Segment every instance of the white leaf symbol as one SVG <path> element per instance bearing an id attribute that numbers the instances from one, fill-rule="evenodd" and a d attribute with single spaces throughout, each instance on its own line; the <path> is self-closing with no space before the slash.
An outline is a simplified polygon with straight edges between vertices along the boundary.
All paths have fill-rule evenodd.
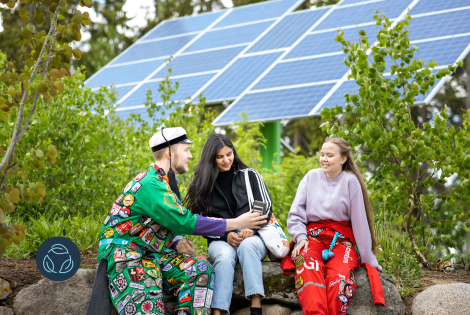
<path id="1" fill-rule="evenodd" d="M 49 252 L 51 251 L 56 254 L 69 254 L 69 253 L 67 249 L 64 245 L 60 244 L 54 244 L 49 251 Z"/>
<path id="2" fill-rule="evenodd" d="M 69 256 L 69 259 L 68 259 L 63 263 L 59 272 L 60 273 L 66 273 L 70 271 L 73 267 L 73 262 L 71 256 Z"/>
<path id="3" fill-rule="evenodd" d="M 50 273 L 57 273 L 54 270 L 54 264 L 53 262 L 48 255 L 46 255 L 43 261 L 43 266 L 46 271 Z"/>

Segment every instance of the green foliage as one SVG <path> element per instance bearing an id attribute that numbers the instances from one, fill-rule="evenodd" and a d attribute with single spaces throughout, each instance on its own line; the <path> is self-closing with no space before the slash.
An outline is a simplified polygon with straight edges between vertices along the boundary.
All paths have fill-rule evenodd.
<path id="1" fill-rule="evenodd" d="M 361 161 L 367 161 L 374 165 L 374 174 L 367 182 L 372 203 L 377 207 L 386 207 L 391 215 L 398 216 L 398 221 L 406 232 L 417 256 L 424 265 L 428 265 L 426 249 L 427 245 L 426 231 L 434 226 L 444 225 L 450 228 L 459 222 L 464 222 L 465 216 L 461 210 L 452 217 L 441 221 L 439 212 L 434 210 L 435 200 L 442 200 L 451 204 L 466 197 L 470 182 L 470 174 L 467 170 L 470 166 L 470 137 L 468 131 L 470 127 L 470 116 L 466 113 L 461 130 L 448 126 L 447 122 L 449 117 L 446 107 L 439 113 L 434 116 L 434 121 L 420 125 L 414 123 L 411 116 L 411 107 L 419 94 L 425 94 L 435 82 L 436 77 L 440 79 L 456 70 L 454 65 L 441 69 L 435 75 L 432 71 L 437 65 L 433 60 L 426 63 L 422 60 L 413 58 L 419 47 L 411 46 L 405 27 L 410 25 L 411 17 L 393 24 L 385 15 L 375 15 L 376 24 L 382 28 L 377 35 L 377 42 L 371 46 L 364 30 L 359 30 L 360 43 L 352 43 L 345 40 L 341 31 L 336 37 L 336 41 L 340 42 L 347 57 L 344 63 L 351 69 L 347 79 L 354 79 L 359 87 L 359 93 L 352 95 L 345 94 L 346 104 L 345 108 L 346 114 L 355 115 L 356 119 L 351 125 L 339 126 L 337 122 L 332 122 L 335 116 L 343 113 L 343 108 L 322 109 L 322 117 L 327 120 L 322 125 L 322 129 L 327 131 L 331 137 L 344 137 L 355 148 L 361 152 Z M 445 236 L 435 235 L 431 242 L 443 241 L 447 247 L 455 247 L 455 242 L 450 235 Z M 385 62 L 387 56 L 391 57 L 391 76 L 385 76 L 386 67 Z M 446 184 L 444 191 L 436 191 L 435 183 Z M 421 242 L 415 237 L 418 231 L 421 235 Z M 452 183 L 450 179 L 454 177 L 458 179 Z"/>
<path id="2" fill-rule="evenodd" d="M 396 226 L 389 220 L 375 221 L 374 230 L 378 246 L 377 257 L 378 262 L 384 269 L 384 273 L 392 278 L 397 286 L 402 297 L 409 295 L 414 293 L 416 288 L 420 285 L 419 277 L 424 273 L 416 260 L 412 245 L 407 236 L 399 232 Z"/>
<path id="3" fill-rule="evenodd" d="M 67 5 L 65 0 L 36 1 L 0 0 L 5 4 L 11 9 L 18 7 L 16 11 L 12 10 L 9 14 L 19 16 L 21 20 L 21 29 L 15 29 L 14 33 L 17 50 L 15 52 L 18 60 L 5 60 L 4 56 L 0 57 L 1 62 L 0 77 L 0 140 L 0 256 L 13 241 L 17 245 L 25 238 L 25 226 L 20 224 L 8 226 L 2 222 L 4 212 L 11 213 L 20 201 L 29 202 L 35 200 L 42 201 L 46 194 L 46 186 L 41 182 L 27 181 L 24 172 L 32 168 L 40 169 L 49 164 L 55 164 L 58 153 L 56 147 L 47 139 L 37 138 L 33 145 L 15 153 L 17 147 L 33 119 L 39 100 L 49 105 L 64 89 L 65 77 L 70 77 L 70 63 L 72 58 L 80 59 L 82 54 L 78 48 L 72 49 L 72 43 L 81 41 L 81 24 L 89 25 L 91 21 L 87 12 L 82 14 L 75 6 Z M 80 0 L 80 6 L 92 7 L 93 0 Z M 22 178 L 23 186 L 12 180 L 13 174 L 17 174 Z M 61 13 L 68 13 L 71 18 L 66 21 Z"/>

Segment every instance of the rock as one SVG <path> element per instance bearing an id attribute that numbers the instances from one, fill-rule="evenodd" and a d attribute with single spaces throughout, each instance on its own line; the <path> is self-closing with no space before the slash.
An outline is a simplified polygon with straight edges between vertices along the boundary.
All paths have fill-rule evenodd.
<path id="1" fill-rule="evenodd" d="M 6 307 L 0 306 L 0 315 L 15 315 L 12 309 L 8 307 Z"/>
<path id="2" fill-rule="evenodd" d="M 470 284 L 460 283 L 455 283 L 451 284 L 445 284 L 432 286 L 420 293 L 414 298 L 412 306 L 412 315 L 429 315 L 440 314 L 453 315 L 470 314 L 468 302 L 468 297 L 470 294 Z"/>
<path id="3" fill-rule="evenodd" d="M 292 311 L 291 315 L 303 315 L 303 314 L 302 310 L 297 310 L 293 312 Z"/>
<path id="4" fill-rule="evenodd" d="M 273 305 L 262 305 L 262 309 L 263 315 L 291 315 L 292 311 L 287 307 L 277 304 Z M 250 315 L 250 309 L 251 308 L 247 307 L 239 310 L 234 313 L 233 315 Z"/>
<path id="5" fill-rule="evenodd" d="M 68 280 L 60 282 L 56 282 L 46 279 L 41 280 L 36 284 L 30 286 L 20 291 L 15 298 L 13 306 L 16 315 L 81 315 L 86 313 L 96 273 L 96 269 L 79 269 L 75 275 Z M 165 302 L 166 313 L 173 312 L 175 302 L 170 301 L 175 297 L 163 293 L 163 299 Z M 118 315 L 117 311 L 112 307 L 111 315 Z"/>
<path id="6" fill-rule="evenodd" d="M 0 292 L 1 292 L 0 296 L 0 300 L 3 300 L 7 298 L 11 292 L 11 291 L 10 287 L 9 282 L 5 281 L 7 280 L 1 279 L 0 280 Z"/>
<path id="7" fill-rule="evenodd" d="M 369 314 L 373 315 L 377 314 L 384 315 L 405 315 L 405 307 L 395 283 L 387 276 L 382 273 L 378 273 L 381 280 L 385 298 L 385 307 L 373 305 L 372 293 L 367 271 L 364 267 L 359 270 L 355 272 L 357 283 L 357 287 L 347 312 L 348 315 L 360 315 Z"/>
<path id="8" fill-rule="evenodd" d="M 87 307 L 93 284 L 96 270 L 92 269 L 79 269 L 73 277 L 65 281 L 60 282 L 56 282 L 46 279 L 41 280 L 36 284 L 30 286 L 20 291 L 15 298 L 13 306 L 16 315 L 72 315 L 85 314 Z"/>
<path id="9" fill-rule="evenodd" d="M 265 299 L 284 304 L 293 305 L 298 307 L 300 306 L 294 286 L 294 279 L 293 275 L 289 276 L 283 274 L 280 263 L 274 262 L 263 262 L 262 264 L 264 291 L 265 289 Z M 241 267 L 238 263 L 235 270 L 234 283 L 233 298 L 238 298 L 245 299 L 243 276 Z"/>
<path id="10" fill-rule="evenodd" d="M 358 285 L 354 296 L 348 310 L 348 314 L 353 315 L 373 314 L 394 315 L 405 315 L 405 308 L 397 288 L 392 280 L 386 275 L 379 273 L 383 288 L 385 297 L 385 307 L 374 305 L 367 270 L 362 268 L 355 272 L 356 279 Z M 264 288 L 267 301 L 290 305 L 298 309 L 300 306 L 295 290 L 293 273 L 289 276 L 285 276 L 278 262 L 262 262 Z M 233 298 L 245 298 L 244 293 L 244 287 L 242 271 L 239 263 L 235 270 Z"/>

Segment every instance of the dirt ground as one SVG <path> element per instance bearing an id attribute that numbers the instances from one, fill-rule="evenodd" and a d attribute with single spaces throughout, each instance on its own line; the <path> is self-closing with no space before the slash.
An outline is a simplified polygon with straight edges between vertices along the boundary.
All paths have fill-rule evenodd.
<path id="1" fill-rule="evenodd" d="M 11 306 L 16 295 L 21 289 L 37 282 L 43 278 L 36 266 L 36 259 L 21 259 L 17 260 L 13 259 L 0 258 L 0 281 L 3 279 L 7 280 L 10 284 L 12 292 L 5 301 L 0 301 L 0 306 Z M 435 285 L 440 284 L 461 282 L 470 284 L 470 270 L 465 270 L 457 266 L 454 271 L 443 271 L 425 270 L 421 278 L 421 285 L 414 294 L 408 296 L 403 299 L 405 306 L 407 315 L 411 315 L 411 310 L 412 302 L 415 296 L 429 287 Z M 82 253 L 82 258 L 80 268 L 97 268 L 97 251 L 94 252 Z"/>

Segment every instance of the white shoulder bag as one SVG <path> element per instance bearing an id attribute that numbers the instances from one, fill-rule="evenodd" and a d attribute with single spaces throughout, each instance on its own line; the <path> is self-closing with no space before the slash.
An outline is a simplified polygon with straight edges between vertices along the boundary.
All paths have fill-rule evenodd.
<path id="1" fill-rule="evenodd" d="M 283 230 L 276 219 L 272 212 L 271 219 L 265 227 L 259 229 L 258 233 L 267 248 L 272 255 L 279 259 L 286 257 L 289 251 L 289 245 L 288 240 Z M 249 178 L 249 169 L 246 169 L 244 173 L 248 200 L 250 208 L 252 207 L 254 199 Z"/>

